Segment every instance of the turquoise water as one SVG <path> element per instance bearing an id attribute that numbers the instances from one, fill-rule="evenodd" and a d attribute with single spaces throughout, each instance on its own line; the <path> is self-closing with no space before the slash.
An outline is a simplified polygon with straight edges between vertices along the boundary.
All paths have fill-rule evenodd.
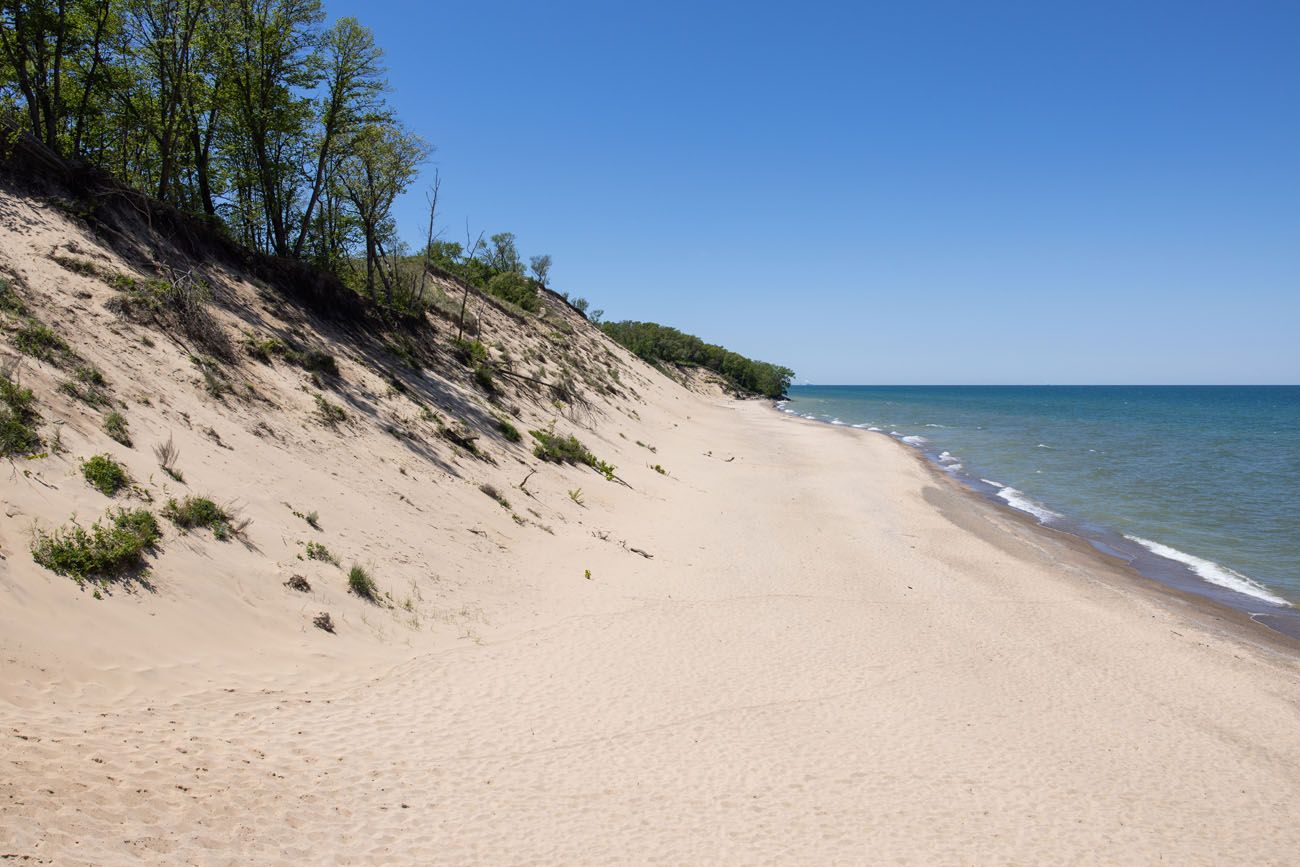
<path id="1" fill-rule="evenodd" d="M 880 430 L 917 448 L 975 490 L 1029 514 L 1042 523 L 1082 535 L 1103 551 L 1125 558 L 1151 576 L 1263 615 L 1265 622 L 1288 618 L 1300 602 L 1300 387 L 913 387 L 795 386 L 780 409 L 824 421 Z"/>

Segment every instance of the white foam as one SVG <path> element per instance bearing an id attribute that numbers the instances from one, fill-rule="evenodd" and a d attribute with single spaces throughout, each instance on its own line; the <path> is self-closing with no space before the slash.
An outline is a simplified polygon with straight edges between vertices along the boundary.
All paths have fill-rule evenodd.
<path id="1" fill-rule="evenodd" d="M 1290 603 L 1274 594 L 1247 576 L 1208 560 L 1194 556 L 1165 545 L 1139 537 L 1125 534 L 1125 537 L 1137 543 L 1157 555 L 1186 565 L 1196 574 L 1208 582 L 1280 606 L 1290 607 Z"/>
<path id="2" fill-rule="evenodd" d="M 942 462 L 956 462 L 958 459 L 946 450 L 943 450 L 938 457 L 938 460 Z"/>
<path id="3" fill-rule="evenodd" d="M 850 427 L 857 429 L 875 429 L 873 428 L 869 428 L 868 424 L 863 423 L 855 424 Z"/>
<path id="4" fill-rule="evenodd" d="M 997 496 L 1001 498 L 1014 508 L 1023 512 L 1030 514 L 1044 522 L 1062 517 L 1061 515 L 1032 500 L 1022 492 L 1007 485 L 997 492 Z"/>
<path id="5" fill-rule="evenodd" d="M 952 463 L 944 466 L 943 469 L 951 473 L 955 473 L 961 470 L 964 466 L 960 463 Z"/>
<path id="6" fill-rule="evenodd" d="M 811 420 L 815 420 L 816 416 L 811 414 L 807 414 L 803 416 L 803 418 Z"/>
<path id="7" fill-rule="evenodd" d="M 1002 483 L 984 478 L 981 478 L 981 481 L 987 484 L 1000 488 L 1007 487 Z"/>
<path id="8" fill-rule="evenodd" d="M 865 428 L 869 431 L 882 432 L 882 429 L 878 427 L 872 426 Z"/>
<path id="9" fill-rule="evenodd" d="M 1053 449 L 1054 447 L 1048 445 L 1043 443 L 1040 443 L 1035 447 L 1043 449 Z"/>
<path id="10" fill-rule="evenodd" d="M 789 414 L 797 414 L 797 411 L 792 409 L 787 408 L 782 410 L 786 413 Z"/>
<path id="11" fill-rule="evenodd" d="M 834 418 L 830 423 L 833 425 L 843 426 L 846 423 L 838 418 Z"/>
<path id="12" fill-rule="evenodd" d="M 910 436 L 902 436 L 901 441 L 910 445 L 919 446 L 929 442 L 925 437 L 914 435 Z"/>
<path id="13" fill-rule="evenodd" d="M 930 423 L 923 425 L 931 428 L 945 428 L 945 425 Z"/>

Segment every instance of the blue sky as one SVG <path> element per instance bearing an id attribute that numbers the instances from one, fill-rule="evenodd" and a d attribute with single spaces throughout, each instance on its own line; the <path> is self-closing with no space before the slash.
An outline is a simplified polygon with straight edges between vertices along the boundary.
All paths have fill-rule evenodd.
<path id="1" fill-rule="evenodd" d="M 399 115 L 438 148 L 429 164 L 443 175 L 440 227 L 452 241 L 482 229 L 515 231 L 523 254 L 551 253 L 555 287 L 588 298 L 610 318 L 659 320 L 752 356 L 793 366 L 801 383 L 1300 383 L 1300 3 L 985 2 L 825 3 L 370 3 L 324 0 L 330 16 L 355 15 L 384 46 Z M 423 233 L 423 189 L 399 204 L 403 233 L 413 242 Z"/>

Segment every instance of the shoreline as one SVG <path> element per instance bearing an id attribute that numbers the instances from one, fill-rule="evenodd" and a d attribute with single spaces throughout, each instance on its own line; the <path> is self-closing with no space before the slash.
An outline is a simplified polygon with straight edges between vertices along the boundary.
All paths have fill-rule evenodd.
<path id="1" fill-rule="evenodd" d="M 1212 582 L 1200 576 L 1186 563 L 1151 551 L 1117 530 L 1108 531 L 1134 550 L 1132 557 L 1105 537 L 1090 535 L 1079 522 L 1067 515 L 1049 512 L 1062 523 L 1058 526 L 997 496 L 997 486 L 980 479 L 984 487 L 977 485 L 974 477 L 953 474 L 932 450 L 882 430 L 813 418 L 781 408 L 784 399 L 767 403 L 780 418 L 792 419 L 832 428 L 841 428 L 879 435 L 904 448 L 941 479 L 970 496 L 1022 521 L 1025 525 L 1064 536 L 1082 543 L 1084 551 L 1105 564 L 1123 567 L 1136 577 L 1173 594 L 1178 598 L 1208 605 L 1214 610 L 1241 616 L 1255 626 L 1288 639 L 1294 644 L 1293 652 L 1300 652 L 1300 609 L 1288 603 L 1284 606 L 1271 604 L 1260 598 Z"/>

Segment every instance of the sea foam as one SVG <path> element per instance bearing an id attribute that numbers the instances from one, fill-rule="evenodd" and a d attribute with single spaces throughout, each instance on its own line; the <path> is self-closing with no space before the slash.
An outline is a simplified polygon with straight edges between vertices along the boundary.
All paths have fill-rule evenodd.
<path id="1" fill-rule="evenodd" d="M 910 445 L 919 446 L 929 442 L 925 437 L 914 435 L 909 436 L 902 436 L 901 441 Z"/>
<path id="2" fill-rule="evenodd" d="M 1022 492 L 1007 485 L 997 492 L 997 496 L 1016 509 L 1034 516 L 1042 522 L 1061 518 L 1061 515 L 1032 500 Z"/>
<path id="3" fill-rule="evenodd" d="M 1276 605 L 1290 607 L 1290 603 L 1270 592 L 1252 579 L 1227 567 L 1162 544 L 1136 536 L 1125 534 L 1125 537 L 1157 555 L 1182 564 L 1188 567 L 1196 574 L 1208 582 Z"/>

